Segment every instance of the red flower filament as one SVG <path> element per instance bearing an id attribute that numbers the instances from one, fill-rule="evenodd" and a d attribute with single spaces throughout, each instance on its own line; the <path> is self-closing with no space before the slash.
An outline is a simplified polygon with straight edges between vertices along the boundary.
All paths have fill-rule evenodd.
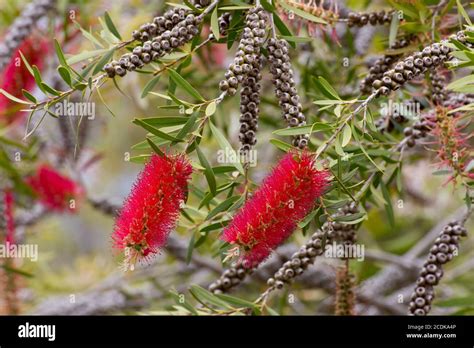
<path id="1" fill-rule="evenodd" d="M 314 208 L 317 198 L 321 196 L 328 182 L 328 172 L 315 169 L 314 157 L 306 152 L 301 153 L 290 153 L 284 156 L 260 187 L 234 218 L 230 225 L 223 232 L 222 239 L 227 242 L 239 245 L 243 251 L 243 263 L 249 267 L 256 266 L 268 257 L 274 249 L 286 240 L 297 227 L 297 223 L 301 220 Z"/>
<path id="2" fill-rule="evenodd" d="M 49 209 L 58 212 L 73 211 L 76 209 L 71 206 L 71 200 L 78 198 L 82 193 L 82 188 L 70 179 L 60 174 L 53 169 L 43 164 L 38 170 L 35 176 L 28 178 L 27 182 L 32 189 L 37 195 L 41 203 Z"/>
<path id="3" fill-rule="evenodd" d="M 176 226 L 182 204 L 185 202 L 187 194 L 187 184 L 192 172 L 192 166 L 184 156 L 180 155 L 162 157 L 155 154 L 144 168 L 138 177 L 116 221 L 113 236 L 115 247 L 125 252 L 124 268 L 133 270 L 136 261 L 146 261 L 151 255 L 156 254 L 165 243 L 170 232 Z"/>
<path id="4" fill-rule="evenodd" d="M 18 98 L 23 99 L 22 89 L 29 90 L 35 85 L 35 81 L 33 77 L 22 60 L 21 61 L 20 50 L 31 66 L 35 65 L 41 70 L 45 63 L 47 54 L 50 48 L 46 38 L 33 37 L 24 40 L 23 42 L 13 55 L 9 63 L 5 68 L 0 78 L 1 82 L 0 87 L 12 95 Z M 10 123 L 14 121 L 20 113 L 18 113 L 19 105 L 4 96 L 0 94 L 0 115 L 5 115 L 5 119 L 6 123 Z"/>

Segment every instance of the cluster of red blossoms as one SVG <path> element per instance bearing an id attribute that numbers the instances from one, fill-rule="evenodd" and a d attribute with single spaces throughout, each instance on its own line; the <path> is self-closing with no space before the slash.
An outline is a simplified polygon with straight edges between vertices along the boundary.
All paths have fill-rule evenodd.
<path id="1" fill-rule="evenodd" d="M 0 87 L 12 95 L 18 98 L 23 99 L 22 89 L 29 90 L 34 87 L 35 81 L 33 77 L 22 60 L 20 55 L 20 51 L 29 63 L 36 66 L 41 70 L 46 62 L 46 55 L 50 48 L 49 41 L 45 38 L 32 37 L 24 40 L 13 55 L 10 62 L 5 68 L 0 77 Z M 15 121 L 21 114 L 18 109 L 18 104 L 0 94 L 0 110 L 1 122 L 9 124 Z"/>
<path id="2" fill-rule="evenodd" d="M 301 153 L 288 153 L 278 164 L 249 201 L 243 207 L 223 233 L 222 238 L 226 242 L 237 245 L 243 249 L 243 262 L 252 268 L 267 258 L 273 250 L 287 239 L 296 228 L 298 223 L 314 208 L 317 198 L 321 196 L 328 183 L 328 171 L 316 169 L 314 156 L 306 151 Z M 176 225 L 181 207 L 187 196 L 187 185 L 192 173 L 192 167 L 184 155 L 164 156 L 153 155 L 138 177 L 116 220 L 113 236 L 115 247 L 125 252 L 124 270 L 133 269 L 136 262 L 146 262 L 153 255 L 157 254 L 166 241 L 169 234 Z"/>
<path id="3" fill-rule="evenodd" d="M 187 198 L 187 184 L 192 172 L 192 167 L 188 160 L 182 155 L 166 156 L 153 155 L 138 177 L 116 221 L 113 236 L 115 247 L 125 252 L 124 269 L 133 269 L 136 262 L 144 262 L 157 253 L 166 242 L 168 235 L 176 225 L 181 207 Z"/>
<path id="4" fill-rule="evenodd" d="M 70 179 L 62 175 L 53 169 L 46 165 L 42 165 L 38 169 L 35 175 L 29 177 L 26 181 L 27 183 L 36 194 L 40 202 L 50 210 L 58 212 L 70 212 L 75 211 L 75 202 L 71 205 L 71 200 L 75 200 L 81 196 L 83 192 L 82 187 Z"/>
<path id="5" fill-rule="evenodd" d="M 302 153 L 289 153 L 283 157 L 253 196 L 243 207 L 224 231 L 222 236 L 223 240 L 232 244 L 237 244 L 243 251 L 243 260 L 245 267 L 255 267 L 269 256 L 273 250 L 287 239 L 295 230 L 298 222 L 302 219 L 314 208 L 317 198 L 321 196 L 328 183 L 328 171 L 320 171 L 315 168 L 315 161 L 312 154 L 304 152 Z"/>

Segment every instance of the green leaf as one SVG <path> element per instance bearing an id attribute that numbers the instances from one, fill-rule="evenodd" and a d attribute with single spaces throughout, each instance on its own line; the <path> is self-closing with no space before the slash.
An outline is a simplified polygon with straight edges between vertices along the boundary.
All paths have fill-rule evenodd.
<path id="1" fill-rule="evenodd" d="M 244 300 L 236 297 L 225 294 L 216 294 L 217 297 L 221 299 L 234 306 L 241 307 L 256 309 L 257 308 L 255 304 L 249 301 Z"/>
<path id="2" fill-rule="evenodd" d="M 395 43 L 397 35 L 398 28 L 400 23 L 398 16 L 398 12 L 396 11 L 392 13 L 392 18 L 390 26 L 389 39 L 389 47 L 393 47 Z"/>
<path id="3" fill-rule="evenodd" d="M 298 223 L 298 227 L 301 228 L 303 228 L 307 226 L 317 214 L 319 209 L 315 209 L 305 217 L 302 221 Z"/>
<path id="4" fill-rule="evenodd" d="M 196 123 L 197 117 L 198 119 L 199 114 L 198 112 L 194 112 L 189 118 L 186 123 L 176 136 L 177 139 L 184 139 L 184 138 L 194 127 Z"/>
<path id="5" fill-rule="evenodd" d="M 341 143 L 342 147 L 344 147 L 349 144 L 349 143 L 351 139 L 352 134 L 351 127 L 348 125 L 346 125 L 343 130 L 342 136 L 342 140 Z"/>
<path id="6" fill-rule="evenodd" d="M 196 235 L 194 232 L 191 237 L 189 242 L 187 251 L 186 256 L 186 261 L 185 259 L 186 264 L 189 264 L 191 260 L 195 244 L 195 239 Z"/>
<path id="7" fill-rule="evenodd" d="M 158 75 L 154 77 L 145 85 L 145 86 L 142 92 L 141 97 L 142 98 L 144 98 L 157 84 L 158 83 L 161 76 L 162 75 Z"/>
<path id="8" fill-rule="evenodd" d="M 23 104 L 27 104 L 28 105 L 32 103 L 22 100 L 12 95 L 3 89 L 0 88 L 0 94 L 2 94 L 7 98 L 17 103 Z"/>
<path id="9" fill-rule="evenodd" d="M 31 66 L 20 50 L 19 52 L 23 62 L 25 65 L 27 69 L 32 76 L 34 76 L 34 74 L 33 70 Z"/>
<path id="10" fill-rule="evenodd" d="M 181 142 L 182 140 L 176 138 L 163 132 L 156 128 L 152 126 L 151 126 L 142 120 L 140 119 L 135 119 L 134 118 L 133 123 L 139 125 L 145 129 L 146 130 L 160 138 L 176 142 Z"/>
<path id="11" fill-rule="evenodd" d="M 233 196 L 229 198 L 228 198 L 215 207 L 212 211 L 210 211 L 206 218 L 206 220 L 210 220 L 211 219 L 218 214 L 227 210 L 236 202 L 242 197 L 239 196 Z"/>
<path id="12" fill-rule="evenodd" d="M 197 285 L 191 285 L 190 290 L 191 294 L 201 303 L 206 306 L 209 304 L 213 305 L 220 308 L 234 309 L 227 302 L 219 298 L 215 295 L 203 288 Z"/>
<path id="13" fill-rule="evenodd" d="M 72 87 L 72 79 L 69 70 L 63 66 L 59 66 L 57 69 L 59 74 L 63 80 L 68 86 Z"/>
<path id="14" fill-rule="evenodd" d="M 365 219 L 366 218 L 366 214 L 364 212 L 361 212 L 357 213 L 348 215 L 336 216 L 332 219 L 335 221 L 340 222 L 347 224 L 356 224 Z"/>
<path id="15" fill-rule="evenodd" d="M 214 100 L 207 105 L 205 110 L 205 114 L 207 117 L 211 116 L 216 112 L 217 106 L 216 102 Z"/>
<path id="16" fill-rule="evenodd" d="M 212 32 L 217 40 L 221 39 L 220 38 L 219 26 L 218 21 L 218 10 L 217 5 L 216 7 L 212 13 L 211 18 L 211 28 Z"/>
<path id="17" fill-rule="evenodd" d="M 241 5 L 239 6 L 227 6 L 219 7 L 219 10 L 226 11 L 246 10 L 247 10 L 254 7 L 255 6 L 249 5 Z"/>
<path id="18" fill-rule="evenodd" d="M 290 42 L 290 41 L 296 43 L 305 43 L 312 42 L 314 39 L 310 37 L 305 37 L 291 36 L 287 36 L 281 35 L 280 38 Z"/>
<path id="19" fill-rule="evenodd" d="M 288 11 L 292 12 L 297 15 L 303 18 L 316 23 L 323 24 L 327 24 L 327 22 L 321 18 L 315 16 L 308 12 L 302 10 L 295 7 L 291 6 L 284 1 L 278 0 L 278 2 L 282 7 Z"/>
<path id="20" fill-rule="evenodd" d="M 97 49 L 99 50 L 88 51 L 84 51 L 76 55 L 72 56 L 67 59 L 67 64 L 71 65 L 82 61 L 88 59 L 96 57 L 105 53 L 109 51 L 108 49 Z"/>
<path id="21" fill-rule="evenodd" d="M 37 99 L 31 94 L 26 90 L 24 89 L 22 89 L 22 94 L 29 100 L 36 104 L 37 103 Z"/>
<path id="22" fill-rule="evenodd" d="M 83 28 L 76 22 L 75 22 L 78 26 L 85 38 L 95 45 L 99 47 L 103 48 L 104 46 L 95 36 L 88 31 Z"/>
<path id="23" fill-rule="evenodd" d="M 200 163 L 205 169 L 204 173 L 209 186 L 210 192 L 212 192 L 215 196 L 216 192 L 216 181 L 212 168 L 204 155 L 199 147 L 197 145 L 196 150 Z"/>
<path id="24" fill-rule="evenodd" d="M 271 143 L 278 148 L 283 151 L 286 152 L 292 149 L 293 147 L 289 144 L 278 139 L 270 139 L 270 143 Z"/>
<path id="25" fill-rule="evenodd" d="M 456 91 L 460 89 L 461 88 L 474 83 L 474 75 L 469 75 L 454 81 L 449 84 L 448 84 L 446 88 L 452 90 Z"/>
<path id="26" fill-rule="evenodd" d="M 273 16 L 274 23 L 279 32 L 284 36 L 293 36 L 293 35 L 286 25 L 284 23 L 277 15 Z M 296 48 L 296 46 L 294 42 L 290 40 L 289 43 L 293 48 Z"/>
<path id="27" fill-rule="evenodd" d="M 461 0 L 456 0 L 456 3 L 458 11 L 470 26 L 472 26 L 472 23 L 469 17 L 469 16 L 462 5 L 460 1 Z"/>
<path id="28" fill-rule="evenodd" d="M 174 299 L 177 304 L 183 307 L 188 310 L 188 311 L 194 315 L 198 315 L 198 313 L 194 307 L 185 300 L 183 302 L 183 299 L 185 299 L 184 294 L 180 294 L 175 291 L 176 290 L 171 290 L 170 292 Z"/>
<path id="29" fill-rule="evenodd" d="M 55 38 L 54 42 L 56 54 L 58 58 L 60 65 L 67 67 L 68 67 L 68 65 L 65 57 L 61 47 L 58 41 Z"/>
<path id="30" fill-rule="evenodd" d="M 341 99 L 335 89 L 329 84 L 327 80 L 326 80 L 321 76 L 317 77 L 319 78 L 313 78 L 313 80 L 320 91 L 327 97 L 334 100 L 341 100 Z"/>
<path id="31" fill-rule="evenodd" d="M 395 221 L 393 209 L 389 192 L 384 182 L 382 181 L 381 180 L 380 184 L 383 196 L 386 202 L 385 208 L 389 222 L 392 228 L 395 226 Z"/>
<path id="32" fill-rule="evenodd" d="M 32 66 L 33 74 L 34 78 L 37 85 L 40 89 L 42 91 L 46 94 L 47 92 L 43 85 L 43 83 L 40 71 L 39 70 L 35 65 Z"/>
<path id="33" fill-rule="evenodd" d="M 316 122 L 311 125 L 304 126 L 298 127 L 286 128 L 273 131 L 273 134 L 283 136 L 287 136 L 305 134 L 309 134 L 322 131 L 331 131 L 332 127 L 328 124 L 319 122 Z"/>
<path id="34" fill-rule="evenodd" d="M 472 306 L 474 303 L 474 296 L 470 295 L 472 296 L 461 297 L 457 297 L 444 300 L 436 301 L 436 305 L 443 307 L 451 307 L 468 306 Z"/>
<path id="35" fill-rule="evenodd" d="M 232 157 L 238 159 L 239 157 L 236 152 L 226 138 L 217 127 L 214 126 L 212 122 L 209 122 L 210 128 L 213 135 L 216 139 L 219 145 L 222 150 L 226 151 L 226 149 L 232 151 Z M 244 170 L 240 162 L 237 160 L 236 162 L 232 163 L 237 170 L 243 175 L 244 175 Z"/>
<path id="36" fill-rule="evenodd" d="M 55 96 L 60 96 L 60 92 L 48 85 L 44 82 L 42 82 L 41 85 L 42 89 L 48 93 L 49 93 Z"/>
<path id="37" fill-rule="evenodd" d="M 195 88 L 190 85 L 179 73 L 172 69 L 168 69 L 168 72 L 172 80 L 177 85 L 184 89 L 188 94 L 197 99 L 201 101 L 205 101 L 204 99 Z"/>
<path id="38" fill-rule="evenodd" d="M 94 75 L 102 71 L 104 67 L 109 61 L 112 57 L 115 51 L 115 48 L 113 48 L 102 57 L 96 65 L 92 73 Z"/>
<path id="39" fill-rule="evenodd" d="M 0 265 L 1 268 L 8 272 L 17 274 L 23 276 L 27 278 L 33 278 L 34 276 L 33 274 L 26 271 L 21 270 L 4 264 L 5 265 Z"/>
<path id="40" fill-rule="evenodd" d="M 146 138 L 146 140 L 155 153 L 162 157 L 166 156 L 165 155 L 159 148 L 150 138 Z"/>
<path id="41" fill-rule="evenodd" d="M 106 22 L 107 27 L 110 31 L 117 39 L 122 40 L 122 38 L 112 20 L 107 11 L 106 11 L 104 15 L 105 19 L 105 24 Z"/>
<path id="42" fill-rule="evenodd" d="M 166 116 L 162 117 L 159 117 L 141 118 L 142 121 L 154 127 L 159 128 L 163 127 L 174 126 L 184 124 L 189 120 L 189 117 L 181 116 Z"/>
<path id="43" fill-rule="evenodd" d="M 221 229 L 228 225 L 228 223 L 231 221 L 229 220 L 223 220 L 225 221 L 221 221 L 211 224 L 200 229 L 200 232 L 206 233 L 217 229 Z"/>

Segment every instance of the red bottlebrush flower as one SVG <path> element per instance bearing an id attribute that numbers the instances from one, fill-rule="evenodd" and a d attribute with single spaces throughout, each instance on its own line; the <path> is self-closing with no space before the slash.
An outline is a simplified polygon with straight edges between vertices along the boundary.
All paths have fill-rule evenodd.
<path id="1" fill-rule="evenodd" d="M 137 261 L 143 261 L 149 258 L 152 254 L 156 254 L 165 243 L 170 232 L 176 225 L 181 207 L 187 196 L 187 184 L 192 172 L 192 166 L 183 155 L 163 156 L 153 155 L 140 174 L 124 204 L 122 209 L 116 220 L 113 236 L 115 247 L 125 251 L 124 269 L 132 269 Z"/>
<path id="2" fill-rule="evenodd" d="M 37 195 L 41 203 L 51 210 L 59 212 L 73 211 L 76 209 L 70 206 L 71 199 L 76 199 L 82 195 L 83 190 L 79 185 L 70 179 L 62 175 L 53 169 L 45 165 L 38 168 L 36 175 L 28 178 L 27 182 L 32 189 Z"/>
<path id="3" fill-rule="evenodd" d="M 316 170 L 313 155 L 306 152 L 301 153 L 289 153 L 280 161 L 253 196 L 243 207 L 235 217 L 232 222 L 223 232 L 222 239 L 227 242 L 239 245 L 244 250 L 243 260 L 247 267 L 252 267 L 256 266 L 268 257 L 273 250 L 287 239 L 297 227 L 297 223 L 301 220 L 313 209 L 317 198 L 321 196 L 328 182 L 328 172 Z"/>
<path id="4" fill-rule="evenodd" d="M 13 210 L 14 204 L 14 197 L 12 191 L 8 190 L 4 193 L 5 218 L 6 226 L 6 231 L 5 242 L 7 243 L 14 244 L 14 239 L 15 241 L 14 234 L 15 230 L 14 225 L 14 214 Z"/>
<path id="5" fill-rule="evenodd" d="M 30 65 L 36 65 L 41 70 L 46 62 L 47 54 L 50 49 L 49 41 L 45 38 L 32 37 L 25 39 L 12 56 L 10 63 L 5 68 L 0 78 L 0 87 L 17 98 L 23 99 L 22 89 L 30 90 L 35 84 L 34 78 L 30 73 L 21 58 L 20 50 Z M 20 113 L 18 112 L 19 106 L 14 102 L 0 94 L 0 114 L 2 117 L 2 121 L 9 124 L 15 121 Z"/>

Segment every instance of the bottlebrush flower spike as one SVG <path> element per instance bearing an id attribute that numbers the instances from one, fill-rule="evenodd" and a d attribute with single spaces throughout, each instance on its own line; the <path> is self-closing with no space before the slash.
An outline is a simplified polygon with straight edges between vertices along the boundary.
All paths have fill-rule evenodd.
<path id="1" fill-rule="evenodd" d="M 188 160 L 182 155 L 168 156 L 163 156 L 154 155 L 139 175 L 116 221 L 113 236 L 115 247 L 125 252 L 124 268 L 133 270 L 136 261 L 146 261 L 151 255 L 156 254 L 165 243 L 170 232 L 176 225 L 181 207 L 187 197 L 187 184 L 192 172 L 192 167 Z"/>
<path id="2" fill-rule="evenodd" d="M 313 208 L 317 198 L 321 196 L 328 182 L 328 171 L 320 171 L 315 168 L 315 161 L 313 155 L 307 152 L 300 153 L 288 153 L 277 165 L 272 172 L 264 181 L 262 185 L 234 218 L 232 222 L 223 232 L 222 239 L 229 243 L 239 245 L 243 250 L 243 262 L 248 267 L 255 267 L 269 256 L 274 249 L 286 240 L 297 227 L 297 223 L 305 217 Z"/>
<path id="3" fill-rule="evenodd" d="M 83 190 L 79 185 L 70 179 L 60 174 L 53 169 L 46 165 L 42 165 L 38 169 L 36 174 L 27 179 L 27 182 L 32 189 L 37 195 L 41 203 L 51 210 L 59 212 L 74 211 L 75 206 L 71 206 L 71 200 L 77 198 L 82 195 Z"/>
<path id="4" fill-rule="evenodd" d="M 13 55 L 9 63 L 5 68 L 0 78 L 0 87 L 12 95 L 18 98 L 23 99 L 22 89 L 29 90 L 36 84 L 34 78 L 30 73 L 21 58 L 20 50 L 31 66 L 36 65 L 41 71 L 46 61 L 47 53 L 51 50 L 47 38 L 32 37 L 25 39 Z M 17 109 L 18 104 L 0 94 L 0 114 L 2 117 L 2 121 L 9 124 L 15 121 L 20 114 Z"/>

